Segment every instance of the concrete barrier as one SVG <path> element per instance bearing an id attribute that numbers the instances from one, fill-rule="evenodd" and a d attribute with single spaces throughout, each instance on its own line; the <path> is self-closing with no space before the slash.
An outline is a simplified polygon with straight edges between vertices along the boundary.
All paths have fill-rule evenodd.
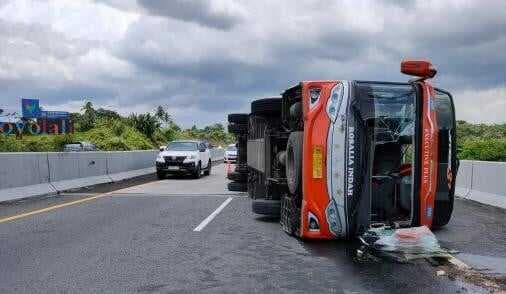
<path id="1" fill-rule="evenodd" d="M 216 161 L 223 160 L 224 159 L 224 155 L 225 151 L 226 150 L 218 148 L 214 148 L 210 150 L 211 155 L 211 159 L 212 161 Z"/>
<path id="2" fill-rule="evenodd" d="M 50 181 L 56 189 L 58 191 L 62 191 L 109 182 L 113 182 L 108 175 L 107 160 L 107 152 L 60 152 L 58 153 L 48 153 L 48 161 L 50 173 Z"/>
<path id="3" fill-rule="evenodd" d="M 469 199 L 490 205 L 500 207 L 506 209 L 506 163 L 502 162 L 470 161 L 462 160 L 461 163 L 456 183 L 456 195 L 464 198 Z"/>
<path id="4" fill-rule="evenodd" d="M 455 191 L 457 195 L 467 195 L 470 191 L 471 187 L 473 170 L 473 166 L 472 161 L 466 161 L 462 160 L 459 167 L 458 174 L 456 181 L 456 189 Z"/>
<path id="5" fill-rule="evenodd" d="M 154 164 L 157 151 L 147 151 L 117 152 L 59 152 L 37 153 L 0 153 L 0 201 L 6 201 L 58 193 L 67 190 L 122 180 L 155 172 Z"/>
<path id="6" fill-rule="evenodd" d="M 47 153 L 41 153 L 36 152 L 32 153 L 0 153 L 0 201 L 3 201 L 39 195 L 55 194 L 58 191 L 50 184 Z"/>
<path id="7" fill-rule="evenodd" d="M 119 181 L 155 172 L 155 161 L 158 151 L 154 150 L 145 151 L 89 152 L 8 153 L 0 153 L 0 201 L 6 201 L 58 193 L 67 190 L 100 184 Z M 218 161 L 223 159 L 224 149 L 211 149 L 211 161 Z"/>
<path id="8" fill-rule="evenodd" d="M 146 174 L 153 173 L 156 171 L 154 165 L 158 151 L 129 151 L 125 152 L 109 152 L 107 157 L 108 163 L 108 174 L 112 181 L 116 182 L 122 180 L 135 177 Z"/>

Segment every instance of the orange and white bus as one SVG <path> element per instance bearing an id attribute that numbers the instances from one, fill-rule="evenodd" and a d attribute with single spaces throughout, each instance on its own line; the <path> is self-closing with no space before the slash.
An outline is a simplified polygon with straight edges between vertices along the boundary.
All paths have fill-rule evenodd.
<path id="1" fill-rule="evenodd" d="M 429 81 L 437 72 L 429 61 L 414 61 L 401 62 L 401 72 L 416 77 L 407 83 L 389 82 L 333 80 L 317 81 L 304 81 L 282 93 L 281 97 L 256 100 L 252 102 L 247 131 L 247 189 L 252 201 L 253 212 L 266 215 L 280 215 L 282 227 L 289 233 L 305 239 L 321 239 L 350 238 L 367 230 L 372 226 L 387 225 L 394 227 L 426 226 L 439 227 L 448 223 L 452 213 L 457 170 L 455 113 L 452 96 L 446 91 L 432 86 Z"/>

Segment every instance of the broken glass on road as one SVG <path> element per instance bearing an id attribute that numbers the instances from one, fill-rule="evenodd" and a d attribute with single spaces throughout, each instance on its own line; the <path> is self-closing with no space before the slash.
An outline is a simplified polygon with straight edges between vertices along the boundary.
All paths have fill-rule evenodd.
<path id="1" fill-rule="evenodd" d="M 393 229 L 388 226 L 381 226 L 376 228 L 372 228 L 359 237 L 364 246 L 365 252 L 377 257 L 385 258 L 400 262 L 408 262 L 415 259 L 434 257 L 450 258 L 449 251 L 440 246 L 438 240 L 428 227 L 424 226 L 398 229 Z"/>

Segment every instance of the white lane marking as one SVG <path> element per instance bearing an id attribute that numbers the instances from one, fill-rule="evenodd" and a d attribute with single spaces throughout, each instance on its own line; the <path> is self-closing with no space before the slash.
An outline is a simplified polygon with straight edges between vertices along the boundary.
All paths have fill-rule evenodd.
<path id="1" fill-rule="evenodd" d="M 230 203 L 233 199 L 233 197 L 229 197 L 212 213 L 197 226 L 193 231 L 199 232 L 200 231 L 204 228 Z"/>

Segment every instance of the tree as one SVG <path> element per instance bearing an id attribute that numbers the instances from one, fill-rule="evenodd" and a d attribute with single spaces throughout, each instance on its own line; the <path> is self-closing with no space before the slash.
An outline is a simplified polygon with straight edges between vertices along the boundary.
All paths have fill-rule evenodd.
<path id="1" fill-rule="evenodd" d="M 147 137 L 152 140 L 154 140 L 154 135 L 157 130 L 159 130 L 161 125 L 159 121 L 156 116 L 151 115 L 150 113 L 142 114 L 137 114 L 133 113 L 128 117 L 128 121 L 130 124 L 132 126 L 142 133 Z"/>
<path id="2" fill-rule="evenodd" d="M 96 117 L 99 119 L 120 119 L 121 117 L 117 112 L 110 110 L 102 108 L 98 108 L 100 109 L 96 110 Z"/>
<path id="3" fill-rule="evenodd" d="M 156 110 L 155 115 L 162 123 L 164 126 L 169 125 L 172 123 L 173 123 L 172 117 L 168 113 L 162 106 L 158 106 Z"/>
<path id="4" fill-rule="evenodd" d="M 91 129 L 95 126 L 96 119 L 97 117 L 96 112 L 93 106 L 92 102 L 89 101 L 85 103 L 81 109 L 82 111 L 83 109 L 84 113 L 80 118 L 78 123 L 79 127 L 79 131 L 85 132 Z"/>

